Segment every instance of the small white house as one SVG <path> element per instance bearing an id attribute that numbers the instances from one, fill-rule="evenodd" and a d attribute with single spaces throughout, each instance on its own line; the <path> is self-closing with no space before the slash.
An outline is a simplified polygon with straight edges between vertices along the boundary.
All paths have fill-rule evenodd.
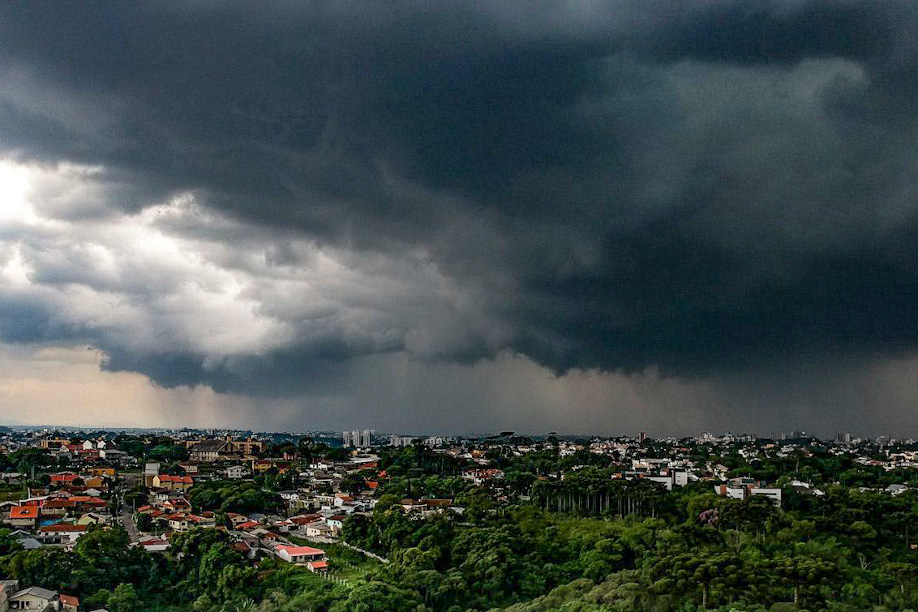
<path id="1" fill-rule="evenodd" d="M 328 517 L 325 521 L 327 525 L 337 532 L 343 528 L 343 524 L 346 517 L 339 515 Z"/>
<path id="2" fill-rule="evenodd" d="M 10 596 L 7 602 L 8 609 L 17 611 L 26 610 L 39 612 L 49 608 L 56 610 L 58 608 L 59 596 L 57 592 L 35 586 L 22 590 Z"/>
<path id="3" fill-rule="evenodd" d="M 181 532 L 186 531 L 191 527 L 190 522 L 187 515 L 176 513 L 166 517 L 168 522 L 169 528 L 173 531 Z"/>
<path id="4" fill-rule="evenodd" d="M 323 550 L 307 546 L 276 545 L 275 548 L 275 555 L 287 562 L 297 564 L 306 564 L 312 562 L 325 561 L 325 553 Z"/>

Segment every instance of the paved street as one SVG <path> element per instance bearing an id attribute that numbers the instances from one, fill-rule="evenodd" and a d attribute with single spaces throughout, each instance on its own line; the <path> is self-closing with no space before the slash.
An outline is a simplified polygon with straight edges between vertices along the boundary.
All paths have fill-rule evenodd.
<path id="1" fill-rule="evenodd" d="M 120 514 L 119 519 L 129 535 L 131 542 L 138 542 L 140 538 L 140 534 L 137 529 L 132 519 L 130 512 Z"/>

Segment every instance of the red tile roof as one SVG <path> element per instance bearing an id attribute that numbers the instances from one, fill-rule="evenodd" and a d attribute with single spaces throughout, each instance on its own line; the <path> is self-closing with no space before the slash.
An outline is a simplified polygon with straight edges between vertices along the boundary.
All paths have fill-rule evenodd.
<path id="1" fill-rule="evenodd" d="M 38 517 L 39 510 L 37 505 L 30 505 L 28 506 L 19 506 L 11 508 L 10 517 L 12 519 L 37 519 Z"/>
<path id="2" fill-rule="evenodd" d="M 42 507 L 46 509 L 63 508 L 70 508 L 75 506 L 76 502 L 71 499 L 54 499 L 45 501 Z"/>
<path id="3" fill-rule="evenodd" d="M 142 542 L 141 541 L 139 545 L 143 547 L 152 546 L 158 546 L 167 545 L 170 543 L 164 539 L 153 539 L 151 540 L 147 540 Z"/>
<path id="4" fill-rule="evenodd" d="M 80 602 L 79 598 L 69 595 L 60 594 L 59 597 L 60 602 L 65 605 L 70 605 L 78 608 Z"/>
<path id="5" fill-rule="evenodd" d="M 39 527 L 38 531 L 43 533 L 66 532 L 81 532 L 86 531 L 88 525 L 78 525 L 58 524 L 50 525 Z"/>

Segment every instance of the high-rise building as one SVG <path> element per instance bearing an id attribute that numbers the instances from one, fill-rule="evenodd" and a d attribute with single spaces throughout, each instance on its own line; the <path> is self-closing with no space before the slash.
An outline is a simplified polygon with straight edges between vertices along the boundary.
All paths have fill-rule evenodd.
<path id="1" fill-rule="evenodd" d="M 363 430 L 361 433 L 359 446 L 363 448 L 369 447 L 371 442 L 371 430 Z"/>
<path id="2" fill-rule="evenodd" d="M 411 446 L 414 440 L 414 437 L 408 436 L 390 435 L 389 440 L 389 445 L 395 447 L 402 447 Z"/>
<path id="3" fill-rule="evenodd" d="M 351 440 L 351 432 L 349 431 L 343 431 L 342 434 L 343 447 L 350 447 L 352 443 Z"/>

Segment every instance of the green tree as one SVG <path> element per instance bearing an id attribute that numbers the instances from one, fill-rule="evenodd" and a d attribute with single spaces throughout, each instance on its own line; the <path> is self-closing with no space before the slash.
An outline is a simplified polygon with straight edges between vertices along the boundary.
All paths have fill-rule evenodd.
<path id="1" fill-rule="evenodd" d="M 154 521 L 153 517 L 149 514 L 137 514 L 136 525 L 138 530 L 144 532 L 149 532 L 153 531 L 154 527 Z"/>
<path id="2" fill-rule="evenodd" d="M 834 573 L 836 569 L 835 565 L 811 554 L 798 552 L 792 555 L 783 555 L 774 560 L 774 568 L 777 574 L 793 586 L 793 604 L 800 605 L 802 593 L 806 592 L 823 583 L 823 581 Z"/>
<path id="3" fill-rule="evenodd" d="M 127 583 L 122 583 L 116 586 L 108 600 L 107 605 L 108 609 L 112 612 L 134 612 L 138 607 L 140 602 L 133 584 Z"/>

